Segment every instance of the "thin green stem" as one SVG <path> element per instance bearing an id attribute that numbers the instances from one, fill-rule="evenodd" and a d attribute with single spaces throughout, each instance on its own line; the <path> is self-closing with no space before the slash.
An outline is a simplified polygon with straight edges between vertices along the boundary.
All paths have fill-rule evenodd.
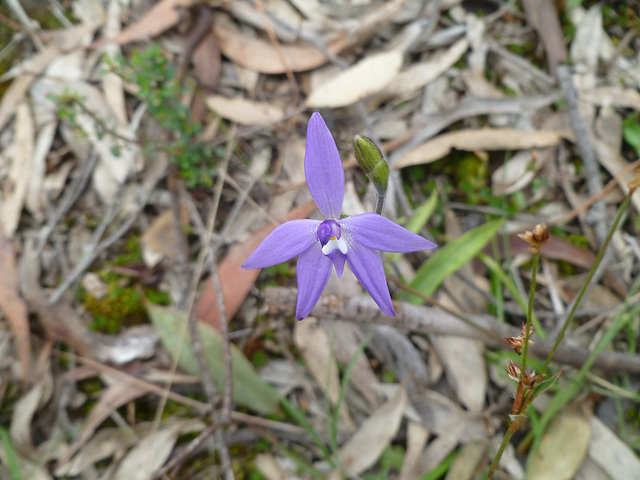
<path id="1" fill-rule="evenodd" d="M 508 429 L 498 450 L 495 455 L 491 465 L 489 469 L 488 476 L 489 480 L 492 477 L 497 467 L 498 463 L 511 439 L 514 434 L 518 429 L 522 417 L 523 416 L 519 415 L 511 422 Z"/>
<path id="2" fill-rule="evenodd" d="M 545 361 L 541 370 L 539 378 L 542 378 L 558 347 L 582 300 L 588 288 L 593 277 L 601 262 L 615 232 L 624 214 L 630 203 L 633 190 L 626 195 L 626 196 L 619 208 L 613 223 L 597 255 L 593 265 L 588 274 L 586 279 L 577 295 L 572 307 L 556 340 L 551 351 Z"/>
<path id="3" fill-rule="evenodd" d="M 533 257 L 533 262 L 529 297 L 526 321 L 526 326 L 524 338 L 524 343 L 522 349 L 522 359 L 520 379 L 521 383 L 525 375 L 528 350 L 530 333 L 530 329 L 532 324 L 533 311 L 533 307 L 535 295 L 536 280 L 539 263 L 540 253 L 536 252 Z"/>
<path id="4" fill-rule="evenodd" d="M 552 349 L 544 363 L 538 378 L 542 379 L 544 374 L 577 310 L 599 265 L 622 218 L 631 201 L 631 196 L 636 189 L 631 189 L 620 206 L 608 234 L 597 255 L 593 265 L 589 272 L 585 281 L 582 286 L 566 319 L 561 331 L 556 340 Z M 520 413 L 511 423 L 495 456 L 489 469 L 488 478 L 491 478 L 505 449 L 513 435 L 517 430 L 522 418 Z M 525 412 L 531 404 L 536 396 L 534 389 L 530 394 L 523 398 L 522 404 L 520 412 Z M 532 311 L 533 295 L 530 294 L 527 322 L 529 322 Z M 534 272 L 532 275 L 532 291 L 534 287 L 535 273 L 537 269 L 537 261 L 534 256 Z M 523 362 L 522 374 L 524 374 L 525 360 L 525 348 L 527 348 L 527 341 L 523 347 Z M 526 336 L 528 337 L 528 328 Z"/>
<path id="5" fill-rule="evenodd" d="M 532 395 L 525 395 L 523 381 L 525 374 L 529 340 L 533 314 L 533 307 L 535 296 L 535 290 L 540 254 L 538 252 L 534 254 L 530 289 L 526 320 L 526 326 L 522 351 L 522 360 L 520 376 L 518 387 L 519 392 L 522 392 L 522 403 L 519 410 L 518 415 L 511 423 L 495 456 L 489 469 L 488 477 L 491 478 L 496 468 L 501 457 L 515 432 L 517 431 L 522 418 L 522 414 L 526 411 L 532 400 Z"/>

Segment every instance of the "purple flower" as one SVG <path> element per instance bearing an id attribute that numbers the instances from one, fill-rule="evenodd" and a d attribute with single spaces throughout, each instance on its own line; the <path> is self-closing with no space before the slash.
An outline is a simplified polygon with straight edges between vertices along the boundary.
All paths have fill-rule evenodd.
<path id="1" fill-rule="evenodd" d="M 391 317 L 395 315 L 386 281 L 382 260 L 377 250 L 403 253 L 433 248 L 436 244 L 375 213 L 366 213 L 340 219 L 344 193 L 344 171 L 339 153 L 330 132 L 320 114 L 316 112 L 312 114 L 308 125 L 304 167 L 306 180 L 311 194 L 326 220 L 299 219 L 285 222 L 272 231 L 242 265 L 243 269 L 263 268 L 279 264 L 299 255 L 297 270 L 298 296 L 295 316 L 300 320 L 308 316 L 320 297 L 334 265 L 338 278 L 342 275 L 346 260 L 354 274 L 383 312 Z"/>

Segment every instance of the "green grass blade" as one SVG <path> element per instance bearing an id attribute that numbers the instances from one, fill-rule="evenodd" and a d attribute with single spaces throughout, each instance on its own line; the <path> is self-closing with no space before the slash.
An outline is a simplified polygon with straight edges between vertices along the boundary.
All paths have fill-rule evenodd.
<path id="1" fill-rule="evenodd" d="M 504 223 L 504 219 L 498 219 L 487 223 L 473 229 L 439 249 L 436 253 L 424 262 L 417 272 L 410 286 L 427 296 L 431 296 L 447 276 L 453 273 L 476 256 L 495 235 Z M 412 303 L 421 304 L 422 300 L 414 295 L 406 294 L 403 298 Z"/>
<path id="2" fill-rule="evenodd" d="M 439 201 L 437 190 L 434 190 L 426 202 L 419 207 L 411 218 L 407 222 L 404 226 L 410 231 L 417 234 L 424 228 L 434 211 Z M 388 253 L 387 258 L 391 261 L 395 261 L 403 255 L 402 253 Z"/>
<path id="3" fill-rule="evenodd" d="M 17 458 L 14 451 L 10 436 L 5 428 L 0 426 L 0 442 L 5 453 L 6 460 L 8 469 L 12 480 L 22 480 L 22 476 L 19 467 Z"/>
<path id="4" fill-rule="evenodd" d="M 373 333 L 370 333 L 365 337 L 356 350 L 351 358 L 349 363 L 343 375 L 340 389 L 337 401 L 335 406 L 334 413 L 330 426 L 330 436 L 331 446 L 334 453 L 338 451 L 337 438 L 337 427 L 339 419 L 339 412 L 351 375 L 356 364 L 357 359 L 363 352 L 367 345 L 373 337 Z"/>

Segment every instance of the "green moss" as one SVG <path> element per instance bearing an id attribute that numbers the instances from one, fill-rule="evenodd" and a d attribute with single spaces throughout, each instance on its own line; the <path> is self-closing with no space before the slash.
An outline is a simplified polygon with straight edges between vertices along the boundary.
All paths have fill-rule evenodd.
<path id="1" fill-rule="evenodd" d="M 130 235 L 124 244 L 121 253 L 115 256 L 113 260 L 105 264 L 102 269 L 95 272 L 106 285 L 107 291 L 105 295 L 99 298 L 81 288 L 78 291 L 76 298 L 93 318 L 90 328 L 106 333 L 117 333 L 122 326 L 129 326 L 147 323 L 148 319 L 143 303 L 145 298 L 155 304 L 166 305 L 170 303 L 169 294 L 150 287 L 138 285 L 132 278 L 113 271 L 114 267 L 138 265 L 142 262 L 142 257 L 139 239 L 138 235 Z"/>

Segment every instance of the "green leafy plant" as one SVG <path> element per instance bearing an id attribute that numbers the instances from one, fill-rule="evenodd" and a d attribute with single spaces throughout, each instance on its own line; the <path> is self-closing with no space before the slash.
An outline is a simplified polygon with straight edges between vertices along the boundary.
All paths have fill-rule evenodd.
<path id="1" fill-rule="evenodd" d="M 170 156 L 173 163 L 177 165 L 180 174 L 185 180 L 189 188 L 200 186 L 211 186 L 216 173 L 215 154 L 214 148 L 209 143 L 197 141 L 197 137 L 202 129 L 201 124 L 192 122 L 190 109 L 181 102 L 188 90 L 180 84 L 174 66 L 164 54 L 158 44 L 153 44 L 145 49 L 134 51 L 129 59 L 119 56 L 113 61 L 107 61 L 113 71 L 125 80 L 138 86 L 136 97 L 147 104 L 147 111 L 163 128 L 167 128 L 171 133 L 171 139 L 164 149 Z"/>

